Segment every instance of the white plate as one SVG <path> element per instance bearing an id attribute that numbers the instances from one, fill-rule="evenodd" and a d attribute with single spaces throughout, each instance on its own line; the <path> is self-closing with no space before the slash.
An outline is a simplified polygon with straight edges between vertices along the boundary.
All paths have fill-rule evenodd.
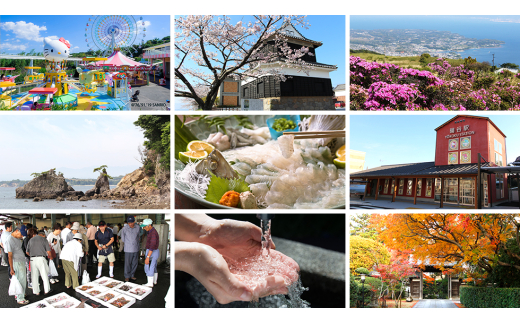
<path id="1" fill-rule="evenodd" d="M 92 299 L 99 303 L 104 304 L 102 305 L 108 306 L 105 304 L 116 299 L 121 295 L 123 294 L 119 293 L 118 293 L 111 289 L 108 290 L 102 293 L 94 298 Z M 115 296 L 107 302 L 104 301 L 103 298 L 106 294 L 112 294 Z"/>
<path id="2" fill-rule="evenodd" d="M 152 288 L 141 285 L 138 285 L 138 286 L 134 288 L 128 292 L 126 294 L 137 299 L 141 300 L 148 296 L 152 291 Z M 145 291 L 145 293 L 141 295 L 137 295 L 132 293 L 138 289 L 141 289 Z"/>
<path id="3" fill-rule="evenodd" d="M 136 299 L 132 297 L 126 295 L 120 294 L 117 298 L 110 301 L 111 302 L 102 303 L 105 305 L 112 308 L 127 308 L 133 305 L 136 301 Z M 129 302 L 124 305 L 125 306 L 119 307 L 118 307 L 112 304 L 114 302 L 119 298 L 123 298 Z"/>
<path id="4" fill-rule="evenodd" d="M 66 299 L 68 299 L 73 298 L 64 292 L 61 293 L 45 298 L 44 300 L 52 306 Z M 54 301 L 54 300 L 59 297 L 64 297 L 63 299 L 56 301 Z"/>

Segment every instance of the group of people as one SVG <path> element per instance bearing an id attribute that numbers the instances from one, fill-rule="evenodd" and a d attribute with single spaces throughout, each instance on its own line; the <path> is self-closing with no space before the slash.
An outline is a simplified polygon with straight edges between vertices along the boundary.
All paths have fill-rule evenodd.
<path id="1" fill-rule="evenodd" d="M 146 286 L 152 287 L 158 280 L 157 263 L 160 255 L 159 250 L 159 235 L 151 219 L 145 219 L 141 225 L 137 224 L 134 216 L 129 216 L 123 227 L 116 225 L 112 226 L 107 225 L 105 221 L 99 221 L 97 228 L 90 221 L 84 226 L 77 222 L 66 222 L 64 226 L 57 223 L 50 229 L 44 227 L 39 230 L 31 224 L 23 224 L 18 229 L 12 221 L 4 223 L 5 230 L 0 232 L 0 245 L 2 253 L 2 263 L 5 259 L 10 281 L 13 276 L 20 282 L 24 293 L 15 296 L 19 305 L 29 304 L 25 297 L 26 288 L 32 288 L 34 295 L 40 295 L 39 278 L 43 280 L 43 291 L 46 296 L 52 291 L 50 285 L 58 283 L 57 268 L 63 268 L 65 275 L 65 288 L 75 288 L 79 286 L 79 282 L 85 271 L 97 262 L 97 278 L 101 278 L 103 264 L 107 259 L 109 263 L 109 277 L 114 278 L 114 264 L 116 260 L 114 249 L 119 243 L 119 257 L 124 249 L 124 271 L 125 281 L 137 281 L 136 274 L 143 236 L 146 231 L 145 271 L 147 278 Z"/>

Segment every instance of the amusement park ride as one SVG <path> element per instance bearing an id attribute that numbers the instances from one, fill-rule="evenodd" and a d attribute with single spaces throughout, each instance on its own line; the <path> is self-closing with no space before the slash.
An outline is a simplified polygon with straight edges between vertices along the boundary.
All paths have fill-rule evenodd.
<path id="1" fill-rule="evenodd" d="M 130 110 L 131 89 L 129 85 L 130 74 L 139 73 L 149 73 L 153 66 L 139 63 L 124 55 L 122 51 L 131 51 L 140 33 L 144 36 L 144 21 L 140 20 L 136 22 L 135 18 L 131 16 L 92 16 L 87 23 L 85 34 L 86 38 L 89 29 L 93 43 L 101 50 L 102 56 L 109 55 L 108 57 L 86 57 L 81 60 L 80 67 L 75 67 L 79 75 L 79 81 L 67 76 L 66 61 L 70 54 L 70 43 L 63 38 L 56 40 L 45 38 L 44 45 L 45 73 L 34 74 L 33 70 L 42 68 L 29 66 L 24 68 L 31 73 L 26 75 L 22 84 L 16 84 L 15 79 L 20 75 L 10 76 L 3 76 L 0 80 L 0 110 Z M 29 91 L 13 94 L 19 88 L 34 85 Z M 16 69 L 0 67 L 0 73 Z M 87 37 L 87 46 L 91 47 Z"/>

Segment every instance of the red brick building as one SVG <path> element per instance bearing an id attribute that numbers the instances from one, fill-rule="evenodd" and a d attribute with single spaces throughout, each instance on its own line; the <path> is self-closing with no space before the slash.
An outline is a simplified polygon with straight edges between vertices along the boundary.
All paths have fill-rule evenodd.
<path id="1" fill-rule="evenodd" d="M 375 198 L 386 198 L 394 200 L 404 200 L 430 202 L 438 202 L 442 208 L 444 203 L 477 207 L 477 191 L 479 169 L 478 160 L 480 153 L 482 166 L 504 166 L 506 162 L 506 136 L 489 118 L 476 116 L 458 115 L 435 129 L 436 133 L 435 162 L 392 165 L 387 165 L 350 174 L 351 180 L 362 180 L 367 182 L 365 196 Z M 508 197 L 507 186 L 507 174 L 487 174 L 481 173 L 480 187 L 482 192 L 481 196 L 484 208 L 494 203 L 506 201 Z"/>

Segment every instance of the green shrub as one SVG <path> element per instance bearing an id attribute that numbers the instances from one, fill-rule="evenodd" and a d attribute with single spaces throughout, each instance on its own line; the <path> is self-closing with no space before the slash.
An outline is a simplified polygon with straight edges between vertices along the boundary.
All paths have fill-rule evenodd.
<path id="1" fill-rule="evenodd" d="M 367 269 L 363 267 L 360 267 L 356 269 L 355 272 L 360 275 L 362 274 L 369 275 L 370 273 L 371 272 Z"/>
<path id="2" fill-rule="evenodd" d="M 468 308 L 520 308 L 520 288 L 502 288 L 484 287 L 462 286 L 460 289 L 460 300 L 463 305 Z"/>

